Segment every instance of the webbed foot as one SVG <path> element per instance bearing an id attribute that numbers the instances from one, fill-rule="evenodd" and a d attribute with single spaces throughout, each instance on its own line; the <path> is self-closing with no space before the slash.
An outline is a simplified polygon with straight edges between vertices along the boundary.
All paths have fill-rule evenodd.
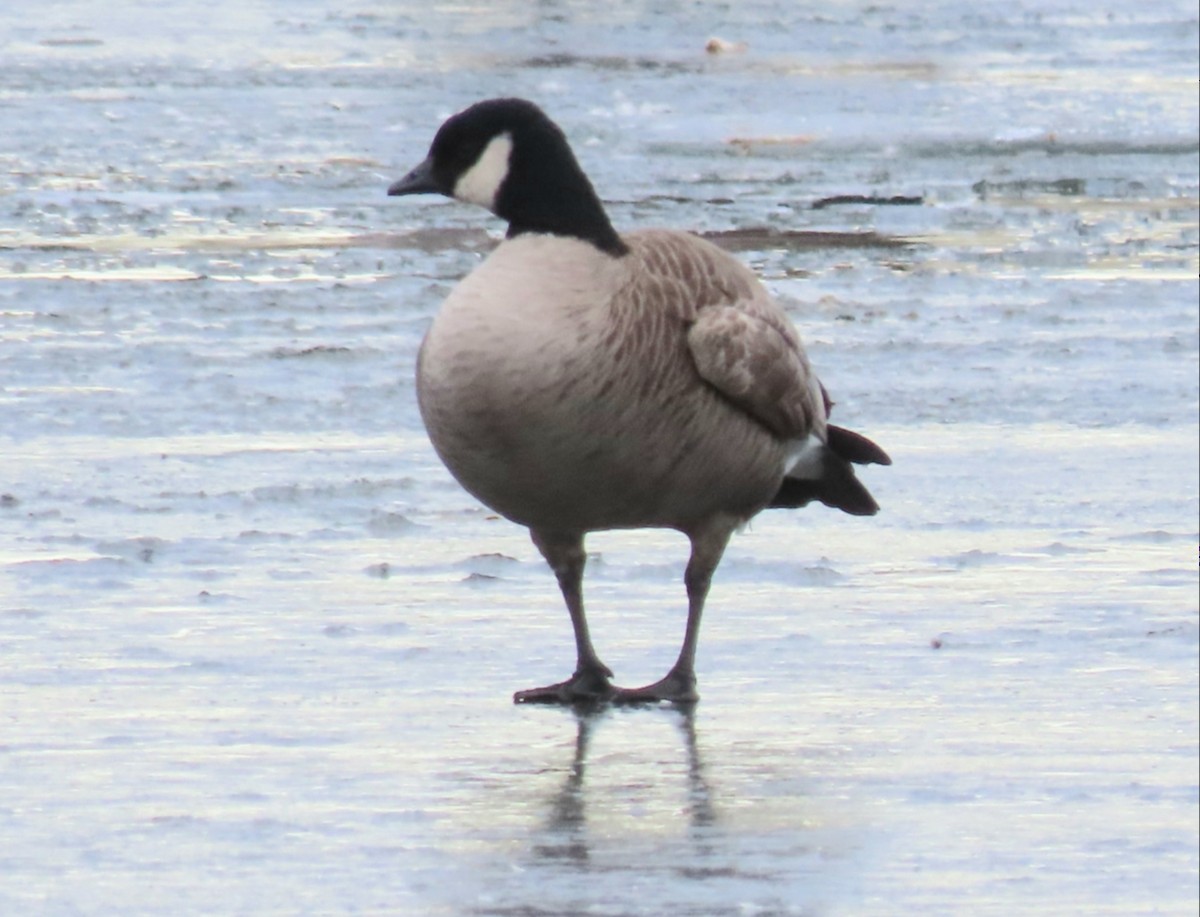
<path id="1" fill-rule="evenodd" d="M 519 691 L 514 694 L 514 703 L 535 703 L 573 705 L 601 704 L 610 699 L 615 690 L 610 681 L 612 673 L 607 667 L 602 665 L 598 667 L 579 668 L 568 680 L 551 685 Z"/>
<path id="2" fill-rule="evenodd" d="M 609 700 L 615 705 L 628 705 L 662 703 L 666 702 L 681 706 L 687 706 L 695 703 L 700 698 L 696 688 L 696 679 L 693 671 L 673 668 L 665 677 L 654 683 L 640 688 L 629 689 L 623 688 L 613 688 Z"/>

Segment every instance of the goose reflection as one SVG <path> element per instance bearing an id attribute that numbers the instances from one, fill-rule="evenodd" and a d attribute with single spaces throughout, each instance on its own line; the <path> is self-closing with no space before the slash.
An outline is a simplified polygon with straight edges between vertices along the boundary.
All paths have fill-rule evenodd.
<path id="1" fill-rule="evenodd" d="M 587 863 L 591 856 L 588 826 L 589 804 L 588 781 L 589 759 L 595 730 L 623 715 L 611 709 L 574 709 L 577 729 L 571 765 L 560 787 L 550 799 L 543 836 L 533 847 L 534 856 L 545 861 Z M 703 761 L 698 747 L 693 707 L 674 707 L 661 711 L 673 721 L 682 739 L 682 751 L 686 765 L 683 789 L 687 800 L 683 813 L 695 841 L 702 843 L 703 830 L 715 824 L 717 819 L 710 787 L 705 776 Z M 659 781 L 676 779 L 677 771 L 666 766 L 663 757 L 645 763 L 653 772 L 642 779 Z M 592 793 L 591 804 L 594 808 L 604 807 L 606 801 Z M 595 778 L 611 777 L 611 773 L 599 771 Z"/>

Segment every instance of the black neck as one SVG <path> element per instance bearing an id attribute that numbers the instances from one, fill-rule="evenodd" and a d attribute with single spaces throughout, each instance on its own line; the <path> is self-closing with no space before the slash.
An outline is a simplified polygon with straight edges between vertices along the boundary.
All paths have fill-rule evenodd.
<path id="1" fill-rule="evenodd" d="M 561 134 L 555 130 L 543 133 L 532 143 L 516 145 L 508 174 L 497 196 L 495 213 L 509 222 L 507 237 L 511 238 L 528 233 L 563 235 L 580 239 L 615 257 L 623 256 L 628 250 L 611 223 L 598 196 Z M 519 151 L 523 149 L 528 151 L 524 156 Z"/>
<path id="2" fill-rule="evenodd" d="M 586 224 L 576 220 L 560 226 L 553 225 L 553 221 L 542 222 L 535 220 L 510 220 L 506 236 L 511 239 L 524 234 L 549 234 L 574 237 L 594 245 L 602 251 L 615 257 L 620 257 L 629 251 L 601 209 L 599 213 L 602 221 L 593 221 Z"/>

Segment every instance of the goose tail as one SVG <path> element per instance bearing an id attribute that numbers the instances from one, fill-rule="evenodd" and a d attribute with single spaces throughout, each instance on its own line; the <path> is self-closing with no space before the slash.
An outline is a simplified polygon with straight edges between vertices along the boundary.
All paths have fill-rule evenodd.
<path id="1" fill-rule="evenodd" d="M 814 500 L 852 515 L 869 516 L 879 512 L 879 505 L 854 472 L 853 464 L 872 464 L 891 465 L 891 459 L 883 449 L 863 435 L 829 424 L 825 443 L 811 437 L 801 449 L 798 457 L 785 476 L 777 492 L 768 504 L 768 508 L 800 508 Z"/>

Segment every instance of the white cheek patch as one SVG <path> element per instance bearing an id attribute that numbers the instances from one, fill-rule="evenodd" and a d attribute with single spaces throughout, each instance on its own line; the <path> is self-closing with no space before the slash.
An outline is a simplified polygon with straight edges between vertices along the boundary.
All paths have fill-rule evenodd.
<path id="1" fill-rule="evenodd" d="M 490 210 L 494 209 L 495 199 L 501 185 L 508 174 L 509 162 L 513 144 L 511 134 L 505 133 L 497 135 L 490 141 L 474 165 L 460 176 L 453 189 L 453 196 L 461 201 L 478 205 Z"/>

